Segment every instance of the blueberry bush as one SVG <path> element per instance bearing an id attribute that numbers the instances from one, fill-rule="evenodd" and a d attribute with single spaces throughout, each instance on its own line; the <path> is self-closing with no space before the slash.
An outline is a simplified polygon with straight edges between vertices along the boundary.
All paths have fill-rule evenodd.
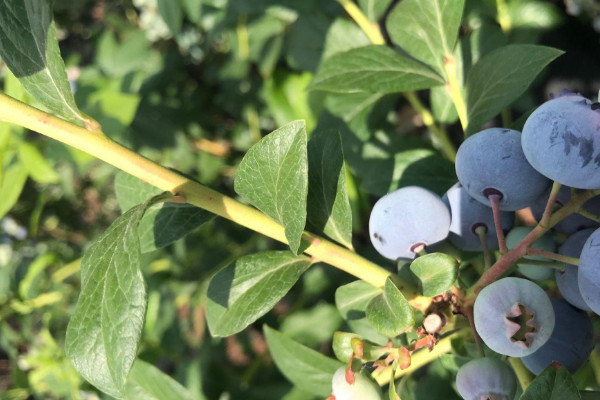
<path id="1" fill-rule="evenodd" d="M 600 326 L 600 107 L 600 10 L 595 1 L 522 0 L 4 0 L 0 10 L 0 399 L 307 400 L 461 400 L 600 399 L 600 350 L 595 348 Z"/>

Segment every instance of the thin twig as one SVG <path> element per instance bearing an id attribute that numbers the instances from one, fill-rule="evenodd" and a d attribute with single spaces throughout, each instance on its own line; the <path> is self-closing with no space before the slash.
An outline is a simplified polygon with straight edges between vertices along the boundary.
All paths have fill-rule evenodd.
<path id="1" fill-rule="evenodd" d="M 532 248 L 530 248 L 526 250 L 526 255 L 534 255 L 546 258 L 564 263 L 574 265 L 579 265 L 579 258 L 566 256 L 559 254 Z"/>
<path id="2" fill-rule="evenodd" d="M 487 240 L 487 227 L 483 225 L 479 225 L 475 230 L 475 232 L 479 238 L 483 249 L 485 271 L 491 267 L 491 256 L 488 245 Z"/>
<path id="3" fill-rule="evenodd" d="M 505 254 L 509 251 L 506 246 L 506 242 L 503 230 L 502 229 L 502 225 L 500 213 L 499 203 L 501 199 L 500 195 L 492 194 L 487 197 L 490 201 L 492 208 L 495 228 L 499 246 L 500 252 L 501 254 Z"/>
<path id="4" fill-rule="evenodd" d="M 544 228 L 548 223 L 551 217 L 552 211 L 561 187 L 561 183 L 553 182 L 552 188 L 549 196 L 547 202 L 545 209 L 539 223 Z"/>

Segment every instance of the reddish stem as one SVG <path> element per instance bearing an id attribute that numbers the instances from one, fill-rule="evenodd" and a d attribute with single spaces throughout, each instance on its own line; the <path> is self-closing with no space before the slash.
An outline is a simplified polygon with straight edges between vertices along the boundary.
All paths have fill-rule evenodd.
<path id="1" fill-rule="evenodd" d="M 557 223 L 569 215 L 578 211 L 585 202 L 594 197 L 600 195 L 600 189 L 586 191 L 576 196 L 572 197 L 568 203 L 553 214 L 546 225 L 539 224 L 514 248 L 507 253 L 501 256 L 493 266 L 484 273 L 472 288 L 475 294 L 486 286 L 500 278 L 504 272 L 522 257 L 526 255 L 529 246 Z"/>
<path id="2" fill-rule="evenodd" d="M 463 312 L 464 314 L 467 318 L 474 335 L 476 345 L 480 354 L 480 355 L 484 356 L 484 352 L 482 342 L 482 340 L 477 331 L 474 322 L 474 315 L 473 306 L 468 306 L 466 307 L 465 307 Z"/>
<path id="3" fill-rule="evenodd" d="M 502 228 L 500 212 L 499 203 L 502 197 L 501 195 L 497 194 L 491 194 L 487 196 L 490 201 L 492 208 L 495 228 L 499 246 L 500 252 L 502 254 L 506 254 L 508 251 L 506 244 L 505 237 Z"/>

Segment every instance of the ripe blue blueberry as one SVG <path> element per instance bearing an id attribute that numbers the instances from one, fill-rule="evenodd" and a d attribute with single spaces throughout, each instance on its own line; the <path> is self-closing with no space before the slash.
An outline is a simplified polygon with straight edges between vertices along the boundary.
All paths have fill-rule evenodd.
<path id="1" fill-rule="evenodd" d="M 568 216 L 556 224 L 553 228 L 555 231 L 569 235 L 579 230 L 598 226 L 598 223 L 580 215 L 575 213 Z M 542 216 L 546 206 L 550 190 L 548 190 L 530 207 L 534 217 L 539 221 Z M 555 204 L 558 206 L 562 206 L 568 203 L 571 197 L 571 188 L 565 186 L 561 186 Z M 588 211 L 594 214 L 600 214 L 600 196 L 591 199 L 584 204 L 584 208 Z"/>
<path id="2" fill-rule="evenodd" d="M 461 183 L 457 183 L 448 190 L 444 195 L 442 199 L 451 211 L 451 221 L 449 239 L 454 245 L 463 250 L 468 251 L 482 251 L 482 246 L 475 229 L 481 226 L 486 229 L 486 239 L 489 249 L 498 249 L 498 243 L 494 225 L 493 213 L 491 208 L 482 204 L 470 196 L 464 188 Z M 513 212 L 501 212 L 501 223 L 503 230 L 509 230 L 513 225 L 515 216 Z"/>
<path id="3" fill-rule="evenodd" d="M 518 263 L 518 271 L 527 278 L 535 280 L 541 280 L 550 279 L 553 275 L 553 270 L 547 267 L 524 263 Z M 532 228 L 526 227 L 516 227 L 511 230 L 506 237 L 506 243 L 508 248 L 511 249 L 517 246 L 521 240 L 527 236 L 531 232 Z M 535 249 L 553 252 L 556 250 L 556 246 L 551 236 L 545 234 L 535 241 L 531 247 Z M 537 256 L 525 256 L 526 259 L 545 261 L 545 258 Z"/>
<path id="4" fill-rule="evenodd" d="M 586 304 L 597 314 L 600 314 L 600 229 L 596 229 L 589 237 L 585 243 L 580 256 L 580 261 L 578 269 L 578 283 L 581 295 Z"/>
<path id="5" fill-rule="evenodd" d="M 476 329 L 482 339 L 489 348 L 498 353 L 514 357 L 523 357 L 533 353 L 543 345 L 549 338 L 554 328 L 555 318 L 550 300 L 546 294 L 537 284 L 525 279 L 509 277 L 499 280 L 489 285 L 482 290 L 477 297 L 474 306 L 474 321 Z"/>
<path id="6" fill-rule="evenodd" d="M 351 385 L 346 379 L 346 367 L 340 367 L 335 373 L 332 379 L 332 392 L 336 400 L 381 400 L 382 398 L 381 390 L 378 384 L 374 381 L 364 372 L 354 372 L 354 381 Z"/>
<path id="7" fill-rule="evenodd" d="M 446 206 L 438 195 L 421 187 L 411 186 L 399 189 L 384 196 L 377 201 L 370 214 L 369 227 L 371 241 L 377 251 L 385 257 L 394 260 L 401 258 L 414 258 L 416 254 L 414 250 L 419 245 L 430 245 L 444 240 L 448 235 L 450 224 L 450 214 Z"/>
<path id="8" fill-rule="evenodd" d="M 532 372 L 537 375 L 539 374 L 554 361 L 558 362 L 568 370 L 572 374 L 582 367 L 588 359 L 594 346 L 593 329 L 592 322 L 587 313 L 572 306 L 563 299 L 551 299 L 552 304 L 556 318 L 556 325 L 549 340 L 544 345 L 531 355 L 522 358 L 524 365 Z"/>
<path id="9" fill-rule="evenodd" d="M 480 400 L 484 399 L 493 400 L 513 400 L 517 388 L 515 375 L 511 367 L 501 360 L 493 358 L 479 358 L 470 361 L 462 366 L 457 373 L 456 378 L 456 384 L 459 394 L 466 400 Z"/>
<path id="10" fill-rule="evenodd" d="M 577 308 L 587 311 L 591 311 L 590 307 L 585 302 L 581 294 L 578 283 L 578 267 L 570 264 L 566 264 L 566 271 L 555 271 L 555 276 L 558 288 L 564 299 Z M 589 237 L 595 230 L 591 228 L 576 232 L 570 236 L 560 248 L 559 253 L 566 256 L 579 258 L 585 243 Z"/>
<path id="11" fill-rule="evenodd" d="M 557 97 L 541 105 L 529 116 L 523 128 L 522 143 L 523 151 L 530 164 L 543 175 L 557 182 L 572 187 L 584 189 L 600 188 L 600 111 L 593 107 L 591 101 L 580 96 L 572 95 Z"/>
<path id="12" fill-rule="evenodd" d="M 501 197 L 499 204 L 502 211 L 513 211 L 530 206 L 539 198 L 549 185 L 549 180 L 540 174 L 530 166 L 525 157 L 521 145 L 521 133 L 514 130 L 498 128 L 490 128 L 473 135 L 463 142 L 458 151 L 456 161 L 456 170 L 458 178 L 470 195 L 483 204 L 490 206 L 488 195 L 498 193 Z"/>

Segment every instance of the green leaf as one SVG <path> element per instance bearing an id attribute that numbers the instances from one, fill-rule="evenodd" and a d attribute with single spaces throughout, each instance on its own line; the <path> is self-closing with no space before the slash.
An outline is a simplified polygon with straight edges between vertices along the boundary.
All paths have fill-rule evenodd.
<path id="1" fill-rule="evenodd" d="M 310 258 L 303 256 L 297 256 L 287 251 L 268 251 L 239 258 L 236 262 L 218 272 L 210 281 L 207 294 L 206 315 L 210 331 L 213 336 L 228 336 L 239 332 L 268 312 L 291 288 L 312 263 Z"/>
<path id="2" fill-rule="evenodd" d="M 370 139 L 373 129 L 374 123 L 380 123 L 385 117 L 390 109 L 393 108 L 397 100 L 397 95 L 385 95 L 377 93 L 329 93 L 325 100 L 325 106 L 330 113 L 345 123 L 350 131 L 362 142 Z"/>
<path id="3" fill-rule="evenodd" d="M 410 269 L 417 279 L 421 293 L 425 296 L 430 297 L 443 293 L 449 289 L 455 281 L 458 275 L 458 270 L 459 264 L 457 260 L 447 254 L 439 253 L 432 253 L 417 258 L 410 264 Z"/>
<path id="4" fill-rule="evenodd" d="M 317 352 L 298 343 L 275 330 L 265 325 L 264 332 L 271 355 L 278 368 L 284 376 L 299 388 L 317 396 L 326 397 L 330 395 L 332 391 L 331 380 L 334 374 L 339 367 L 344 366 L 341 362 L 327 357 Z"/>
<path id="5" fill-rule="evenodd" d="M 195 23 L 199 23 L 201 19 L 201 14 L 202 4 L 203 0 L 182 0 L 182 5 L 186 15 L 189 20 Z"/>
<path id="6" fill-rule="evenodd" d="M 154 366 L 139 359 L 135 361 L 127 380 L 125 390 L 127 399 L 132 400 L 199 400 L 198 397 L 189 392 L 186 388 L 166 374 Z"/>
<path id="7" fill-rule="evenodd" d="M 511 28 L 514 29 L 524 28 L 529 29 L 550 29 L 560 24 L 562 17 L 561 12 L 554 4 L 538 1 L 512 1 L 507 4 L 507 11 L 510 21 Z"/>
<path id="8" fill-rule="evenodd" d="M 497 114 L 524 93 L 537 75 L 552 61 L 564 52 L 548 47 L 533 45 L 508 45 L 495 50 L 484 56 L 475 64 L 468 74 L 466 86 L 467 94 L 467 108 L 469 125 L 465 134 L 469 135 L 477 132 L 482 125 Z"/>
<path id="9" fill-rule="evenodd" d="M 330 25 L 326 35 L 323 51 L 321 56 L 322 60 L 326 60 L 335 54 L 347 51 L 358 47 L 362 47 L 371 44 L 369 39 L 364 32 L 355 22 L 344 18 L 336 18 Z"/>
<path id="10" fill-rule="evenodd" d="M 366 311 L 366 316 L 369 323 L 379 332 L 389 337 L 394 337 L 402 333 L 411 327 L 414 323 L 414 314 L 411 307 L 400 291 L 389 277 L 386 281 L 383 292 L 372 299 L 367 306 Z"/>
<path id="11" fill-rule="evenodd" d="M 18 151 L 19 159 L 32 178 L 36 181 L 43 184 L 56 183 L 60 181 L 60 177 L 37 148 L 32 144 L 23 141 L 19 146 Z"/>
<path id="12" fill-rule="evenodd" d="M 365 14 L 368 19 L 372 22 L 376 22 L 382 17 L 389 6 L 392 2 L 392 0 L 358 0 L 358 4 Z"/>
<path id="13" fill-rule="evenodd" d="M 382 289 L 373 286 L 361 280 L 348 284 L 338 287 L 335 294 L 335 299 L 336 305 L 342 317 L 346 320 L 352 331 L 378 344 L 383 345 L 387 344 L 388 338 L 377 331 L 367 322 L 365 310 L 371 300 L 382 293 Z"/>
<path id="14" fill-rule="evenodd" d="M 27 177 L 27 170 L 21 162 L 18 161 L 13 163 L 4 169 L 2 181 L 0 185 L 0 218 L 4 217 L 17 202 L 25 184 Z"/>
<path id="15" fill-rule="evenodd" d="M 159 12 L 169 29 L 174 36 L 178 34 L 181 30 L 183 19 L 183 10 L 181 0 L 158 0 L 158 6 Z"/>
<path id="16" fill-rule="evenodd" d="M 138 234 L 142 251 L 144 253 L 164 247 L 183 237 L 214 217 L 214 215 L 207 211 L 189 204 L 181 204 L 169 202 L 163 202 L 152 206 L 146 211 L 138 229 Z M 152 196 L 159 194 L 161 190 L 133 176 L 123 172 L 118 172 L 115 178 L 115 192 L 123 213 Z"/>
<path id="17" fill-rule="evenodd" d="M 360 175 L 363 177 L 362 188 L 370 193 L 382 195 L 401 187 L 415 185 L 429 189 L 441 195 L 457 181 L 455 170 L 451 162 L 439 156 L 435 151 L 428 149 L 414 149 L 397 152 L 390 158 L 380 158 L 374 155 L 373 160 L 360 171 Z M 367 148 L 363 154 L 370 154 L 371 149 Z M 365 157 L 366 162 L 370 157 Z"/>
<path id="18" fill-rule="evenodd" d="M 391 93 L 430 88 L 444 83 L 442 78 L 426 65 L 401 54 L 388 47 L 379 45 L 369 45 L 364 47 L 356 48 L 342 53 L 338 53 L 324 61 L 318 72 L 309 86 L 310 90 L 322 90 L 341 93 L 366 92 L 373 93 Z"/>
<path id="19" fill-rule="evenodd" d="M 20 1 L 5 1 L 0 4 L 0 55 L 14 75 L 18 78 L 28 92 L 52 112 L 66 119 L 77 121 L 86 121 L 87 119 L 78 109 L 73 98 L 56 36 L 56 31 L 52 16 L 51 2 L 46 0 L 22 0 Z"/>
<path id="20" fill-rule="evenodd" d="M 249 149 L 239 166 L 234 185 L 235 191 L 263 212 L 283 225 L 292 252 L 298 254 L 302 235 L 306 222 L 306 213 L 308 182 L 307 140 L 304 121 L 294 121 L 269 134 Z"/>
<path id="21" fill-rule="evenodd" d="M 145 212 L 152 204 L 163 199 L 166 195 L 158 195 L 131 209 L 117 219 L 86 251 L 81 262 L 81 292 L 73 315 L 67 327 L 65 346 L 65 351 L 72 364 L 82 376 L 99 389 L 114 397 L 124 398 L 125 381 L 136 357 L 139 341 L 144 323 L 146 304 L 146 293 L 144 280 L 140 268 L 141 253 L 137 231 L 138 226 Z"/>
<path id="22" fill-rule="evenodd" d="M 521 395 L 520 400 L 536 400 L 540 399 L 551 400 L 581 400 L 581 397 L 571 376 L 565 368 L 561 367 L 557 369 L 552 367 L 548 367 L 539 375 L 534 379 L 532 383 L 528 386 L 526 391 Z"/>
<path id="23" fill-rule="evenodd" d="M 335 332 L 333 336 L 332 347 L 334 353 L 339 360 L 347 364 L 350 360 L 350 357 L 353 355 L 354 351 L 352 347 L 352 339 L 356 338 L 362 340 L 362 337 L 358 334 L 346 332 Z"/>
<path id="24" fill-rule="evenodd" d="M 346 175 L 341 140 L 339 132 L 331 130 L 318 130 L 313 133 L 308 144 L 309 185 L 308 196 L 308 222 L 319 232 L 323 232 L 328 236 L 347 247 L 352 249 L 352 215 L 346 187 Z"/>
<path id="25" fill-rule="evenodd" d="M 335 331 L 341 327 L 343 321 L 336 307 L 330 304 L 324 303 L 318 303 L 315 307 L 305 310 L 300 310 L 286 316 L 280 327 L 281 332 L 292 339 L 296 340 L 305 345 L 314 346 L 330 341 Z"/>
<path id="26" fill-rule="evenodd" d="M 430 97 L 432 112 L 435 120 L 442 123 L 451 124 L 458 120 L 458 115 L 451 98 L 445 86 L 438 86 L 430 89 Z"/>
<path id="27" fill-rule="evenodd" d="M 464 0 L 404 0 L 396 6 L 387 19 L 386 26 L 393 42 L 417 59 L 432 67 L 439 75 L 445 77 L 444 57 L 452 56 L 457 37 L 464 7 Z"/>

